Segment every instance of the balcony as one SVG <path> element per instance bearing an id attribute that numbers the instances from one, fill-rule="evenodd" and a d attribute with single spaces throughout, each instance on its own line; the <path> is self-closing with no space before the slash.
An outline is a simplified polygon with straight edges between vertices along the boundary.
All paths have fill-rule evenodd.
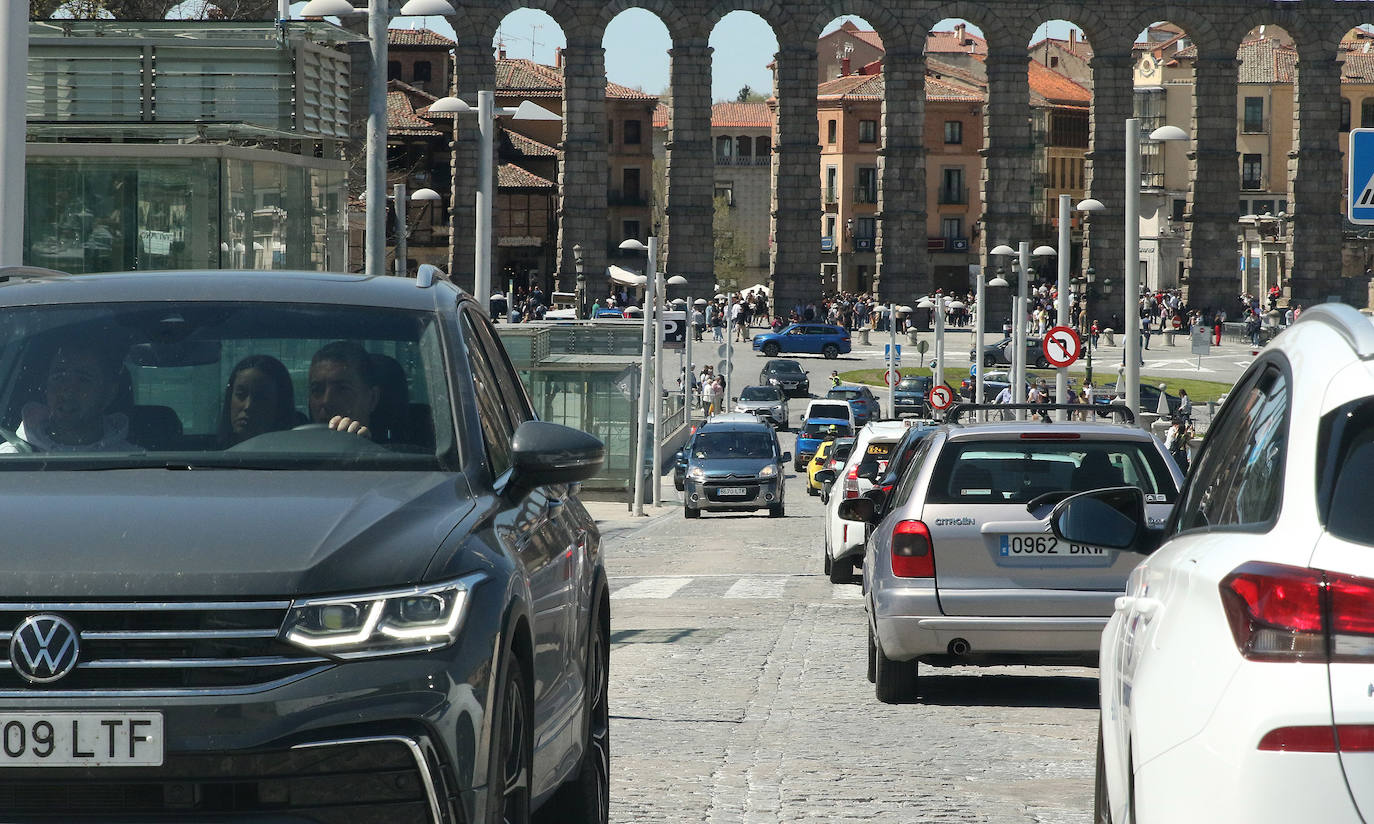
<path id="1" fill-rule="evenodd" d="M 607 201 L 609 206 L 647 206 L 647 200 L 643 193 L 639 192 L 628 192 L 620 190 L 609 190 L 607 194 Z"/>
<path id="2" fill-rule="evenodd" d="M 854 190 L 854 195 L 853 202 L 862 204 L 876 204 L 878 200 L 878 191 L 876 186 L 857 185 Z"/>
<path id="3" fill-rule="evenodd" d="M 969 201 L 969 191 L 968 187 L 953 186 L 942 186 L 939 190 L 937 196 L 937 203 L 940 205 L 967 205 Z"/>
<path id="4" fill-rule="evenodd" d="M 1255 119 L 1249 118 L 1245 118 L 1242 124 L 1242 134 L 1269 134 L 1269 125 L 1266 119 L 1262 118 Z"/>
<path id="5" fill-rule="evenodd" d="M 743 167 L 765 167 L 771 164 L 771 154 L 765 154 L 763 155 L 731 156 L 715 155 L 715 165 L 720 166 Z"/>
<path id="6" fill-rule="evenodd" d="M 833 189 L 827 189 L 823 191 L 823 202 L 827 205 L 836 205 L 838 202 L 837 190 Z"/>

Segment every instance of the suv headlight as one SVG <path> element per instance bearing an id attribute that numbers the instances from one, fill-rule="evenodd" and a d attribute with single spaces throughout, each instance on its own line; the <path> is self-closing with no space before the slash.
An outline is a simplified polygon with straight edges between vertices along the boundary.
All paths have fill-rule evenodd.
<path id="1" fill-rule="evenodd" d="M 776 378 L 769 378 L 767 382 L 771 385 L 776 386 L 780 385 L 780 380 Z"/>
<path id="2" fill-rule="evenodd" d="M 704 469 L 698 465 L 690 468 L 687 474 L 692 479 L 698 481 L 705 481 L 706 477 Z"/>
<path id="3" fill-rule="evenodd" d="M 478 573 L 454 581 L 373 593 L 294 600 L 282 630 L 282 639 L 305 649 L 339 658 L 363 658 L 433 650 L 451 645 L 456 640 L 466 609 L 469 592 L 487 575 Z"/>
<path id="4" fill-rule="evenodd" d="M 771 478 L 777 474 L 777 467 L 771 464 L 762 468 L 758 473 L 758 477 L 762 479 Z"/>

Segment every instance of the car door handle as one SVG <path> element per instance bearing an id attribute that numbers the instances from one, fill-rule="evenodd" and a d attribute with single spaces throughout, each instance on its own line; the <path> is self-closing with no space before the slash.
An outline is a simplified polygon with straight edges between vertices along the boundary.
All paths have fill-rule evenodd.
<path id="1" fill-rule="evenodd" d="M 1163 606 L 1162 602 L 1158 599 L 1146 597 L 1136 597 L 1134 605 L 1135 610 L 1143 615 L 1150 615 L 1154 613 Z"/>
<path id="2" fill-rule="evenodd" d="M 1127 596 L 1123 595 L 1116 598 L 1114 604 L 1115 611 L 1122 612 L 1127 611 L 1136 600 L 1135 596 Z"/>

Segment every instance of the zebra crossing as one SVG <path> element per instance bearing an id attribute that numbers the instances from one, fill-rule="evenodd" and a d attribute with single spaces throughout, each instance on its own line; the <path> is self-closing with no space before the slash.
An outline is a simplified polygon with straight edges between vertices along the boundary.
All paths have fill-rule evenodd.
<path id="1" fill-rule="evenodd" d="M 856 584 L 832 584 L 824 576 L 816 575 L 763 574 L 759 575 L 676 575 L 654 576 L 615 576 L 610 579 L 611 600 L 652 600 L 680 598 L 813 601 L 817 600 L 848 601 L 862 601 L 861 588 Z"/>

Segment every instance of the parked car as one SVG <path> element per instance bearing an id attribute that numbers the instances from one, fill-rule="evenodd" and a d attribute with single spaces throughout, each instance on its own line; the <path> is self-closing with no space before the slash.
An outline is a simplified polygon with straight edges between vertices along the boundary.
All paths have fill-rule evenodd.
<path id="1" fill-rule="evenodd" d="M 760 386 L 749 386 L 742 389 L 739 396 L 734 399 L 734 411 L 738 413 L 749 413 L 769 422 L 781 430 L 786 431 L 789 427 L 789 413 L 788 398 L 785 391 L 776 385 L 764 385 Z"/>
<path id="2" fill-rule="evenodd" d="M 847 583 L 852 581 L 857 563 L 862 559 L 866 535 L 864 525 L 842 519 L 837 510 L 841 501 L 860 497 L 874 487 L 874 481 L 886 471 L 889 453 L 916 421 L 908 420 L 874 422 L 859 430 L 854 447 L 844 465 L 837 469 L 818 473 L 818 481 L 832 483 L 832 493 L 829 497 L 823 529 L 823 569 L 833 583 Z"/>
<path id="3" fill-rule="evenodd" d="M 771 358 L 783 353 L 796 354 L 819 354 L 830 360 L 851 352 L 851 342 L 849 332 L 841 327 L 817 323 L 796 323 L 775 332 L 760 333 L 753 338 L 753 349 Z"/>
<path id="4" fill-rule="evenodd" d="M 775 359 L 767 361 L 761 370 L 759 378 L 759 384 L 776 386 L 782 389 L 788 397 L 802 396 L 806 398 L 810 393 L 808 376 L 797 361 L 788 359 Z"/>
<path id="5" fill-rule="evenodd" d="M 977 358 L 974 350 L 970 348 L 969 359 L 971 363 L 977 363 L 984 368 L 990 368 L 999 365 L 1011 365 L 1013 351 L 1011 347 L 1011 337 L 984 346 L 981 362 Z M 1026 365 L 1037 368 L 1049 368 L 1050 364 L 1043 353 L 1043 337 L 1025 337 Z"/>
<path id="6" fill-rule="evenodd" d="M 795 472 L 801 472 L 814 455 L 821 442 L 832 438 L 851 436 L 854 432 L 851 421 L 847 418 L 821 417 L 803 418 L 803 424 L 797 433 L 793 456 L 794 468 Z"/>
<path id="7" fill-rule="evenodd" d="M 0 716 L 7 720 L 0 788 L 6 820 L 317 820 L 456 821 L 524 820 L 539 805 L 558 809 L 561 820 L 607 821 L 609 600 L 599 535 L 575 490 L 602 465 L 603 444 L 585 433 L 540 421 L 482 306 L 426 266 L 416 279 L 273 271 L 146 272 L 12 279 L 0 285 L 0 508 L 7 538 L 0 594 Z"/>
<path id="8" fill-rule="evenodd" d="M 1128 553 L 1083 542 L 1058 541 L 1047 534 L 1051 505 L 1075 492 L 1128 485 L 1140 489 L 1150 520 L 1162 524 L 1175 504 L 1182 474 L 1157 439 L 1137 426 L 1104 422 L 1035 422 L 949 423 L 926 437 L 893 491 L 880 520 L 874 500 L 861 496 L 840 502 L 836 513 L 845 520 L 875 524 L 864 551 L 864 592 L 869 621 L 869 659 L 878 699 L 890 703 L 909 700 L 915 693 L 919 665 L 984 665 L 1014 663 L 1096 665 L 1099 635 L 1137 560 Z"/>
<path id="9" fill-rule="evenodd" d="M 682 451 L 686 464 L 684 506 L 684 518 L 698 518 L 702 511 L 748 511 L 767 508 L 770 517 L 782 517 L 785 513 L 783 466 L 792 456 L 780 449 L 776 434 L 770 425 L 748 416 L 749 420 L 709 420 L 696 431 Z"/>
<path id="10" fill-rule="evenodd" d="M 844 384 L 832 388 L 826 393 L 826 398 L 846 400 L 850 404 L 856 426 L 862 427 L 871 421 L 876 421 L 882 418 L 880 404 L 869 386 L 858 384 Z"/>
<path id="11" fill-rule="evenodd" d="M 1149 505 L 1136 490 L 1105 490 L 1068 498 L 1050 518 L 1056 540 L 1095 543 L 1139 561 L 1100 639 L 1100 723 L 1095 800 L 1096 821 L 1177 822 L 1232 820 L 1262 824 L 1306 818 L 1332 824 L 1368 821 L 1374 813 L 1374 715 L 1369 686 L 1374 680 L 1374 556 L 1374 525 L 1368 483 L 1374 472 L 1374 335 L 1369 319 L 1349 306 L 1324 303 L 1304 311 L 1299 320 L 1261 352 L 1236 384 L 1208 430 L 1173 517 L 1161 526 L 1148 516 Z M 1177 701 L 1179 685 L 1186 685 L 1188 701 Z"/>
<path id="12" fill-rule="evenodd" d="M 1159 386 L 1142 382 L 1139 390 L 1140 410 L 1144 412 L 1155 412 L 1158 407 L 1160 393 Z M 1113 382 L 1101 384 L 1094 394 L 1094 403 L 1109 403 L 1116 396 L 1117 384 Z M 1168 409 L 1170 414 L 1176 413 L 1180 403 L 1180 398 L 1165 391 L 1165 395 Z"/>
<path id="13" fill-rule="evenodd" d="M 930 410 L 927 399 L 934 380 L 932 376 L 910 376 L 902 378 L 893 389 L 893 413 L 895 418 L 904 415 L 914 415 L 922 417 L 929 417 Z"/>

